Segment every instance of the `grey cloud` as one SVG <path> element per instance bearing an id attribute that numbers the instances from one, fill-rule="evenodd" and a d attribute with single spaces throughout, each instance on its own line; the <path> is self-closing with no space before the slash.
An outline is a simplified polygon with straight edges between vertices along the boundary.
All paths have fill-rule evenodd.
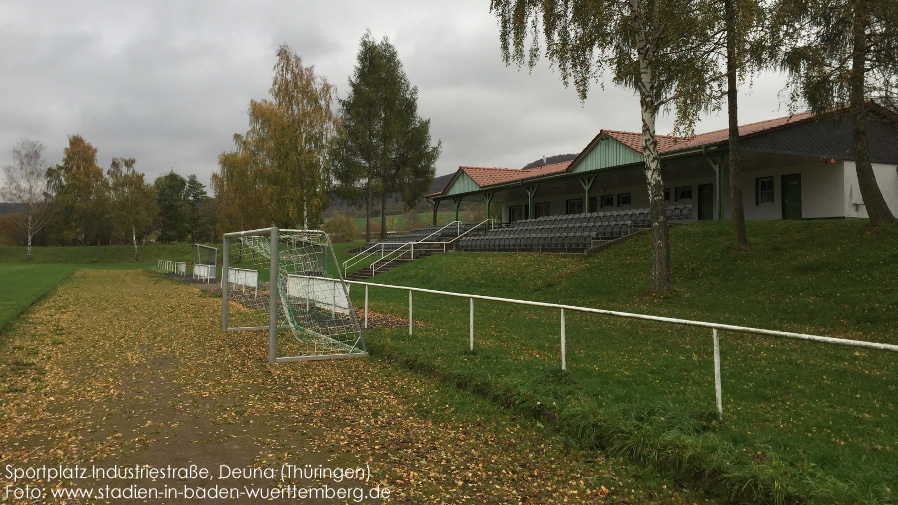
<path id="1" fill-rule="evenodd" d="M 79 133 L 99 149 L 100 164 L 105 167 L 113 156 L 137 157 L 138 167 L 153 178 L 172 168 L 182 174 L 196 173 L 204 183 L 217 168 L 218 153 L 232 148 L 232 134 L 246 130 L 248 101 L 267 97 L 277 45 L 287 43 L 344 95 L 361 36 L 369 29 L 377 39 L 387 35 L 397 48 L 411 82 L 419 88 L 419 113 L 431 121 L 432 138 L 443 142 L 443 153 L 438 163 L 438 174 L 453 172 L 460 165 L 519 167 L 541 156 L 580 151 L 601 128 L 639 131 L 638 103 L 632 93 L 607 84 L 604 90 L 595 85 L 586 103 L 581 103 L 573 89 L 566 89 L 546 60 L 531 71 L 505 66 L 500 57 L 498 30 L 484 1 L 284 2 L 273 0 L 249 2 L 173 1 L 121 2 L 32 2 L 4 5 L 4 19 L 0 21 L 0 118 L 0 150 L 5 150 L 23 136 L 43 141 L 52 162 L 59 162 L 69 134 Z M 776 93 L 784 80 L 777 76 L 759 76 L 752 94 L 743 98 L 743 122 L 757 121 L 778 115 Z M 724 127 L 726 120 L 720 113 L 698 124 L 698 132 Z M 659 123 L 659 132 L 668 133 L 672 126 L 669 117 Z"/>

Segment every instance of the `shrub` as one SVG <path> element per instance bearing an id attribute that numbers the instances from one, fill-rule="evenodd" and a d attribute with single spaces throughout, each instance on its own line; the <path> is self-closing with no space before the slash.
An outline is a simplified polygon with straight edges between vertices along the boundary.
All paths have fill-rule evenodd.
<path id="1" fill-rule="evenodd" d="M 359 232 L 353 220 L 346 216 L 338 213 L 326 221 L 323 226 L 323 230 L 329 234 L 334 243 L 348 242 L 357 239 Z"/>
<path id="2" fill-rule="evenodd" d="M 420 216 L 419 212 L 415 209 L 410 209 L 405 215 L 404 222 L 406 230 L 410 230 L 420 228 L 422 227 Z"/>

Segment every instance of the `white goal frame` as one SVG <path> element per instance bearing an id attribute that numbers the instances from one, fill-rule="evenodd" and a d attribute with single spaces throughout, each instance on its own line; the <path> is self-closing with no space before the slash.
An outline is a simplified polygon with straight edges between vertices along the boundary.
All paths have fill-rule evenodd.
<path id="1" fill-rule="evenodd" d="M 349 289 L 344 279 L 329 236 L 321 230 L 310 230 L 280 229 L 276 227 L 226 233 L 223 236 L 221 284 L 222 288 L 222 331 L 268 330 L 268 364 L 283 362 L 340 359 L 369 356 L 368 354 L 357 318 L 349 296 Z M 279 237 L 281 233 L 311 233 L 323 235 L 326 239 L 327 252 L 337 273 L 335 278 L 324 280 L 334 284 L 334 289 L 342 289 L 346 302 L 348 311 L 357 328 L 358 340 L 361 345 L 362 352 L 340 353 L 278 357 L 277 352 L 278 330 L 286 327 L 278 324 L 279 308 L 279 296 L 277 287 L 279 280 L 279 266 L 278 259 Z M 269 275 L 268 326 L 233 327 L 229 326 L 229 302 L 230 276 L 236 274 L 246 276 L 251 270 L 230 267 L 230 249 L 231 241 L 250 236 L 263 237 L 267 236 L 269 241 Z M 258 271 L 250 283 L 247 278 L 237 284 L 251 284 L 255 291 L 259 287 Z M 296 276 L 288 274 L 288 280 Z"/>

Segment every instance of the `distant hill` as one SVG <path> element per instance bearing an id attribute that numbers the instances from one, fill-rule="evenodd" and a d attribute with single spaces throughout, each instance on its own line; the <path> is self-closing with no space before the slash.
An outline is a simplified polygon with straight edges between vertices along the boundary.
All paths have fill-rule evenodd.
<path id="1" fill-rule="evenodd" d="M 536 168 L 545 165 L 549 165 L 574 160 L 578 154 L 574 153 L 566 154 L 556 155 L 545 158 L 545 162 L 542 158 L 528 164 L 523 167 L 522 170 L 528 170 L 526 169 Z"/>
<path id="2" fill-rule="evenodd" d="M 456 173 L 451 173 L 442 176 L 436 177 L 433 182 L 427 193 L 429 194 L 442 191 L 446 186 L 455 174 Z"/>
<path id="3" fill-rule="evenodd" d="M 22 205 L 15 203 L 4 203 L 0 202 L 0 216 L 11 214 L 18 212 Z"/>

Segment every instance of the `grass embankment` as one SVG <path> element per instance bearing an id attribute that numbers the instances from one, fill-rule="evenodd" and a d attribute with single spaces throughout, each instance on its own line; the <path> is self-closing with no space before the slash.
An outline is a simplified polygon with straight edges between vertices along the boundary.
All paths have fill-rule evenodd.
<path id="1" fill-rule="evenodd" d="M 75 271 L 76 268 L 71 265 L 26 265 L 0 265 L 0 278 L 4 287 L 0 290 L 0 348 L 5 340 L 2 335 L 8 324 Z"/>
<path id="2" fill-rule="evenodd" d="M 366 340 L 374 353 L 389 356 L 549 422 L 577 443 L 666 469 L 684 481 L 694 482 L 715 493 L 746 501 L 786 501 L 895 503 L 898 469 L 898 357 L 890 353 L 722 332 L 723 423 L 715 418 L 711 330 L 567 313 L 567 373 L 560 372 L 559 311 L 475 301 L 475 354 L 468 353 L 468 300 L 415 294 L 414 316 L 434 324 L 408 337 L 407 328 L 370 330 Z M 898 344 L 898 227 L 868 233 L 863 220 L 832 221 L 748 223 L 753 246 L 748 252 L 732 252 L 729 222 L 698 223 L 671 229 L 674 292 L 666 296 L 649 295 L 650 243 L 647 233 L 592 257 L 492 253 L 436 255 L 380 275 L 375 282 L 579 305 Z M 371 308 L 406 315 L 408 292 L 371 289 Z M 356 306 L 363 304 L 363 290 L 352 290 Z"/>
<path id="3" fill-rule="evenodd" d="M 409 229 L 406 223 L 406 214 L 387 215 L 387 228 L 391 231 L 405 231 Z M 455 220 L 455 210 L 450 211 L 439 211 L 437 214 L 437 223 L 441 225 L 447 224 Z M 433 216 L 433 212 L 422 212 L 418 214 L 418 222 L 412 227 L 426 227 L 431 225 Z M 365 217 L 352 218 L 356 226 L 364 236 L 365 226 Z M 380 216 L 376 217 L 372 217 L 371 221 L 380 227 L 381 220 Z M 468 211 L 462 211 L 463 216 Z"/>
<path id="4" fill-rule="evenodd" d="M 138 265 L 134 260 L 134 250 L 132 245 L 103 245 L 98 248 L 94 246 L 41 246 L 32 248 L 32 263 L 65 263 L 88 264 L 94 263 L 109 264 L 127 264 Z M 139 265 L 155 265 L 159 259 L 192 262 L 192 251 L 191 244 L 180 243 L 178 244 L 150 244 L 138 246 L 140 261 Z M 26 256 L 26 248 L 22 246 L 0 246 L 0 263 L 24 263 Z"/>

